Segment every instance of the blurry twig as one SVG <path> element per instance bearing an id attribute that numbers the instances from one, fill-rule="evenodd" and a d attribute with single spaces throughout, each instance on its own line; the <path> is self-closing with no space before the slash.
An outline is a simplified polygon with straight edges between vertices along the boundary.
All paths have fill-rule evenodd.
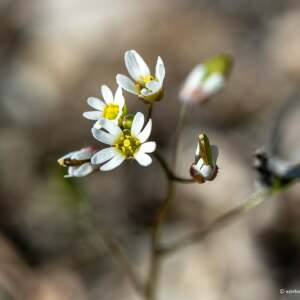
<path id="1" fill-rule="evenodd" d="M 271 155 L 274 156 L 278 155 L 280 150 L 279 147 L 282 133 L 281 131 L 283 123 L 284 120 L 293 107 L 300 104 L 300 91 L 298 90 L 297 90 L 290 95 L 286 101 L 281 107 L 277 113 L 274 120 L 270 135 L 268 149 Z"/>
<path id="2" fill-rule="evenodd" d="M 240 216 L 262 203 L 269 197 L 273 194 L 274 191 L 268 190 L 261 192 L 255 193 L 242 205 L 238 207 L 231 210 L 218 218 L 211 224 L 206 227 L 181 238 L 174 242 L 169 244 L 168 246 L 162 246 L 160 250 L 162 255 L 166 255 L 171 254 L 186 247 L 197 243 L 206 237 L 213 232 L 224 227 Z"/>
<path id="3" fill-rule="evenodd" d="M 290 184 L 277 188 L 271 188 L 260 191 L 253 194 L 247 199 L 245 203 L 236 208 L 235 208 L 224 214 L 218 218 L 212 223 L 202 229 L 199 230 L 184 237 L 180 238 L 176 241 L 166 246 L 162 246 L 160 250 L 160 254 L 164 256 L 174 253 L 187 247 L 195 244 L 199 242 L 205 238 L 210 234 L 218 230 L 223 228 L 229 224 L 237 218 L 242 216 L 260 205 L 266 200 L 275 195 L 285 190 Z"/>
<path id="4" fill-rule="evenodd" d="M 144 286 L 139 277 L 134 270 L 130 261 L 128 257 L 125 253 L 121 245 L 112 237 L 111 233 L 108 233 L 103 230 L 96 229 L 92 221 L 90 214 L 89 209 L 86 204 L 82 204 L 84 205 L 80 205 L 79 209 L 81 217 L 81 223 L 86 230 L 91 232 L 95 231 L 99 234 L 92 236 L 91 241 L 96 248 L 100 248 L 102 251 L 102 244 L 106 248 L 117 264 L 119 264 L 130 281 L 137 293 L 144 297 Z"/>

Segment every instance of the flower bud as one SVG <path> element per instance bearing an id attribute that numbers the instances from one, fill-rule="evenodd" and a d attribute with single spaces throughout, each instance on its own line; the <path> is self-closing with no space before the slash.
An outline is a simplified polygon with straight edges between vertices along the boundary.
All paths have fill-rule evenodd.
<path id="1" fill-rule="evenodd" d="M 131 128 L 134 117 L 134 114 L 130 114 L 126 115 L 121 121 L 121 124 L 118 124 L 125 129 L 126 129 L 130 130 Z"/>
<path id="2" fill-rule="evenodd" d="M 65 178 L 72 177 L 82 177 L 90 174 L 97 168 L 91 164 L 91 158 L 94 154 L 96 151 L 91 148 L 93 147 L 87 147 L 80 150 L 71 152 L 58 159 L 58 163 L 60 166 L 67 167 L 68 169 L 68 174 L 64 176 Z"/>
<path id="3" fill-rule="evenodd" d="M 181 89 L 180 94 L 180 101 L 193 105 L 194 104 L 199 104 L 207 101 L 212 96 L 219 92 L 225 85 L 227 79 L 230 73 L 232 66 L 233 61 L 230 55 L 225 54 L 221 54 L 211 58 L 198 65 L 191 71 Z"/>
<path id="4" fill-rule="evenodd" d="M 206 180 L 210 181 L 214 179 L 217 175 L 218 171 L 218 167 L 216 163 L 218 155 L 218 150 L 217 146 L 213 145 L 211 147 L 208 137 L 204 134 L 200 134 L 195 156 L 195 161 L 192 165 L 190 169 L 190 173 L 193 178 L 200 183 L 204 183 Z"/>

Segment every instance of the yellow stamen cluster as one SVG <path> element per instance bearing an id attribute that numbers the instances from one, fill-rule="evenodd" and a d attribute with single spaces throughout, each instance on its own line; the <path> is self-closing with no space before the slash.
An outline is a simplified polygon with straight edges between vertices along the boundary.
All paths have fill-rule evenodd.
<path id="1" fill-rule="evenodd" d="M 114 145 L 116 149 L 117 149 L 127 158 L 132 158 L 133 156 L 139 148 L 141 144 L 140 140 L 137 138 L 132 136 L 129 131 L 125 130 L 124 131 L 120 137 L 115 145 Z"/>
<path id="2" fill-rule="evenodd" d="M 118 116 L 119 112 L 119 106 L 115 104 L 108 104 L 105 108 L 103 113 L 103 117 L 110 120 L 113 120 Z"/>
<path id="3" fill-rule="evenodd" d="M 139 93 L 141 89 L 145 87 L 148 82 L 155 80 L 155 77 L 151 75 L 146 75 L 148 76 L 141 76 L 137 82 L 135 83 L 136 89 L 137 89 Z"/>

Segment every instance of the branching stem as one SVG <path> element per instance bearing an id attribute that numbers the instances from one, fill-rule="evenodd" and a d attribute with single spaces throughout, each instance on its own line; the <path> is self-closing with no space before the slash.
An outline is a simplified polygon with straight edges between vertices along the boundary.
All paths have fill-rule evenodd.
<path id="1" fill-rule="evenodd" d="M 253 194 L 247 199 L 245 203 L 231 210 L 217 218 L 216 220 L 202 229 L 196 231 L 188 235 L 178 239 L 176 241 L 165 246 L 162 246 L 160 250 L 160 255 L 166 256 L 172 254 L 189 246 L 191 246 L 199 242 L 205 238 L 212 233 L 218 230 L 223 228 L 237 218 L 247 213 L 261 204 L 273 195 L 280 191 L 277 189 L 269 189 L 260 191 Z"/>
<path id="2" fill-rule="evenodd" d="M 178 149 L 181 132 L 184 124 L 187 109 L 186 105 L 182 105 L 181 107 L 179 119 L 177 126 L 175 137 L 174 154 L 173 152 L 172 166 L 174 166 L 173 171 L 168 165 L 161 155 L 157 151 L 155 154 L 156 159 L 160 164 L 165 174 L 168 181 L 168 187 L 167 194 L 160 206 L 157 213 L 153 227 L 152 235 L 151 240 L 151 248 L 150 267 L 147 284 L 146 285 L 146 300 L 155 300 L 156 298 L 157 288 L 161 266 L 161 259 L 162 257 L 160 253 L 161 235 L 161 228 L 167 213 L 172 201 L 173 195 L 175 192 L 175 182 L 182 183 L 193 183 L 195 182 L 193 178 L 184 178 L 176 175 L 175 173 Z"/>
<path id="3" fill-rule="evenodd" d="M 174 181 L 180 183 L 195 183 L 195 180 L 192 178 L 185 178 L 174 174 L 174 173 L 168 165 L 164 159 L 158 151 L 157 150 L 154 154 L 154 155 L 165 173 L 166 176 L 169 181 Z"/>

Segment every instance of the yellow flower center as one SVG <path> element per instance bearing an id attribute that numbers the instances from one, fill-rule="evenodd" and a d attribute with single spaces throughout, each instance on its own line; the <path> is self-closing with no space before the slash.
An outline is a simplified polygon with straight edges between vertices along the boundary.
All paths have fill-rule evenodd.
<path id="1" fill-rule="evenodd" d="M 115 104 L 108 104 L 105 108 L 103 113 L 103 117 L 110 120 L 113 120 L 118 116 L 119 112 L 119 106 Z"/>
<path id="2" fill-rule="evenodd" d="M 139 148 L 141 144 L 140 140 L 137 138 L 132 136 L 128 130 L 124 130 L 117 142 L 114 144 L 115 148 L 119 150 L 126 158 L 132 158 L 133 156 Z"/>
<path id="3" fill-rule="evenodd" d="M 139 93 L 141 89 L 145 87 L 148 82 L 155 80 L 155 77 L 151 75 L 148 75 L 144 76 L 140 76 L 139 80 L 135 83 L 135 86 L 138 91 Z"/>

